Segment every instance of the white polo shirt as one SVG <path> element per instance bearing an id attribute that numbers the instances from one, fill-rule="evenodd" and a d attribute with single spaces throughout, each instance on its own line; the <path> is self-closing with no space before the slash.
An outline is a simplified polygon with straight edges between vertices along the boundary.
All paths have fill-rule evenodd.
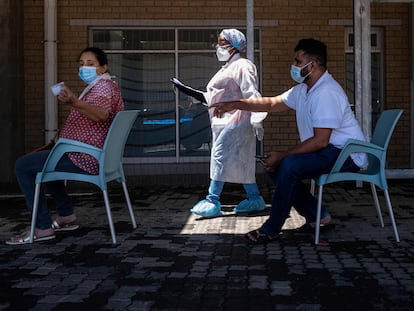
<path id="1" fill-rule="evenodd" d="M 332 132 L 329 143 L 342 150 L 348 139 L 356 139 L 365 141 L 364 135 L 351 109 L 346 95 L 339 83 L 326 71 L 309 91 L 307 91 L 307 85 L 303 83 L 297 85 L 282 94 L 283 101 L 287 106 L 296 111 L 297 124 L 300 137 L 302 142 L 314 136 L 313 128 L 331 128 Z M 350 155 L 357 166 L 364 168 L 368 165 L 366 153 L 359 153 Z"/>

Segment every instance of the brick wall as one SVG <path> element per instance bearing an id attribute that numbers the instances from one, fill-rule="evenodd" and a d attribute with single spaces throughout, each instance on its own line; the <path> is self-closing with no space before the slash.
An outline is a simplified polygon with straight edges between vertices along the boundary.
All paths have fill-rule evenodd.
<path id="1" fill-rule="evenodd" d="M 25 93 L 25 122 L 26 151 L 31 150 L 33 146 L 37 146 L 42 144 L 44 139 L 44 54 L 43 49 L 44 47 L 42 42 L 43 38 L 43 1 L 24 1 L 24 51 Z"/>
<path id="2" fill-rule="evenodd" d="M 385 75 L 386 79 L 385 84 L 386 97 L 385 104 L 385 109 L 401 108 L 405 110 L 403 116 L 398 124 L 391 140 L 387 158 L 389 167 L 402 168 L 406 168 L 410 157 L 410 128 L 412 125 L 410 121 L 410 79 L 409 72 L 410 64 L 409 60 L 410 56 L 410 43 L 409 36 L 410 32 L 409 25 L 409 5 L 389 4 L 379 3 L 373 6 L 372 11 L 373 18 L 380 20 L 393 20 L 397 18 L 401 20 L 401 26 L 398 21 L 394 21 L 396 25 L 388 25 L 384 27 L 385 31 Z"/>
<path id="3" fill-rule="evenodd" d="M 328 44 L 329 70 L 340 83 L 344 84 L 344 24 L 352 22 L 353 16 L 352 1 L 333 0 L 329 1 L 299 0 L 295 1 L 255 0 L 255 24 L 262 24 L 262 65 L 263 95 L 268 96 L 274 95 L 294 84 L 289 75 L 289 69 L 292 62 L 293 48 L 300 38 L 311 36 Z M 58 76 L 78 92 L 82 91 L 82 84 L 77 77 L 77 59 L 79 51 L 88 45 L 88 27 L 74 23 L 73 20 L 91 19 L 111 21 L 114 26 L 124 26 L 113 20 L 131 21 L 156 19 L 162 21 L 168 21 L 173 25 L 175 20 L 195 20 L 195 27 L 215 20 L 218 25 L 223 25 L 232 20 L 239 21 L 246 17 L 245 1 L 188 1 L 180 0 L 170 1 L 132 0 L 112 1 L 95 1 L 89 2 L 73 0 L 58 0 Z M 410 126 L 409 79 L 409 4 L 371 3 L 372 20 L 384 24 L 385 36 L 386 66 L 385 70 L 386 108 L 402 107 L 406 110 L 402 120 L 398 126 L 389 150 L 389 162 L 392 167 L 408 167 L 409 163 L 410 142 L 409 131 Z M 43 142 L 44 115 L 43 72 L 43 0 L 25 1 L 25 49 L 26 149 Z M 276 149 L 285 150 L 295 144 L 298 140 L 294 114 L 290 112 L 277 115 L 272 113 L 265 121 L 265 153 Z M 59 106 L 60 123 L 67 116 L 67 107 Z M 265 22 L 277 20 L 277 25 Z"/>

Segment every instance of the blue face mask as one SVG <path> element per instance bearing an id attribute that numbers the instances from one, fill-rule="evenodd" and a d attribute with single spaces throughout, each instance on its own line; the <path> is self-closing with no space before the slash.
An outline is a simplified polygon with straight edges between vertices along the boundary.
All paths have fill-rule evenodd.
<path id="1" fill-rule="evenodd" d="M 79 68 L 78 76 L 86 83 L 89 84 L 98 78 L 98 75 L 96 71 L 97 68 L 93 66 L 83 66 Z"/>
<path id="2" fill-rule="evenodd" d="M 309 72 L 304 76 L 301 75 L 301 71 L 310 64 L 313 62 L 311 60 L 310 62 L 301 67 L 292 65 L 291 67 L 291 71 L 290 71 L 292 79 L 296 82 L 298 83 L 302 83 L 310 74 L 312 72 Z"/>

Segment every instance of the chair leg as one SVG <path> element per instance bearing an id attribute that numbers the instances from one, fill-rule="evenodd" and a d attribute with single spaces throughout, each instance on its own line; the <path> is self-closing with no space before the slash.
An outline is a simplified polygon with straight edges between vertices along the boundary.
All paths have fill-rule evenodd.
<path id="1" fill-rule="evenodd" d="M 107 191 L 108 190 L 102 190 L 103 194 L 106 211 L 109 225 L 112 238 L 113 244 L 116 244 L 116 240 L 115 231 L 112 218 L 109 202 Z"/>
<path id="2" fill-rule="evenodd" d="M 386 201 L 387 205 L 391 221 L 394 232 L 395 238 L 397 242 L 401 242 L 400 241 L 399 235 L 396 224 L 392 207 L 388 191 L 387 189 L 384 190 L 384 194 Z"/>
<path id="3" fill-rule="evenodd" d="M 313 197 L 315 193 L 315 180 L 313 179 L 311 179 L 310 182 L 311 183 L 310 188 L 310 192 L 312 195 Z"/>
<path id="4" fill-rule="evenodd" d="M 371 183 L 370 182 L 371 186 L 372 193 L 374 200 L 375 206 L 377 211 L 378 219 L 379 217 L 381 227 L 384 227 L 384 224 L 382 214 L 380 207 L 380 206 L 377 193 L 375 184 Z"/>
<path id="5" fill-rule="evenodd" d="M 40 188 L 41 184 L 39 183 L 37 183 L 35 189 L 35 193 L 33 205 L 32 214 L 32 219 L 30 233 L 29 242 L 32 243 L 33 243 L 35 228 L 36 223 L 37 219 L 38 209 L 39 196 L 40 192 Z"/>
<path id="6" fill-rule="evenodd" d="M 128 209 L 130 216 L 133 228 L 137 228 L 137 226 L 134 214 L 132 207 L 132 206 L 129 195 L 127 187 L 125 182 L 122 182 L 122 186 L 123 188 L 124 194 L 127 204 Z"/>
<path id="7" fill-rule="evenodd" d="M 320 221 L 321 213 L 322 201 L 323 187 L 321 184 L 319 187 L 318 199 L 317 210 L 316 220 L 315 233 L 315 245 L 317 245 L 319 244 L 320 226 Z"/>

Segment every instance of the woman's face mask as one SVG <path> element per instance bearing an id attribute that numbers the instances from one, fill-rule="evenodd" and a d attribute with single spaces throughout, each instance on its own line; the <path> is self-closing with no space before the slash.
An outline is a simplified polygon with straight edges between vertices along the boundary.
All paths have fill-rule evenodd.
<path id="1" fill-rule="evenodd" d="M 86 83 L 89 84 L 97 79 L 98 77 L 97 70 L 96 72 L 97 67 L 91 66 L 81 66 L 78 73 L 79 77 Z"/>
<path id="2" fill-rule="evenodd" d="M 300 83 L 304 82 L 305 79 L 309 76 L 311 72 L 309 72 L 304 76 L 302 76 L 301 71 L 305 68 L 310 64 L 313 62 L 311 61 L 301 67 L 293 65 L 292 64 L 290 72 L 292 78 L 295 82 Z"/>
<path id="3" fill-rule="evenodd" d="M 218 60 L 224 62 L 229 60 L 231 55 L 230 54 L 229 49 L 230 45 L 224 46 L 217 45 L 216 48 L 216 55 Z"/>

